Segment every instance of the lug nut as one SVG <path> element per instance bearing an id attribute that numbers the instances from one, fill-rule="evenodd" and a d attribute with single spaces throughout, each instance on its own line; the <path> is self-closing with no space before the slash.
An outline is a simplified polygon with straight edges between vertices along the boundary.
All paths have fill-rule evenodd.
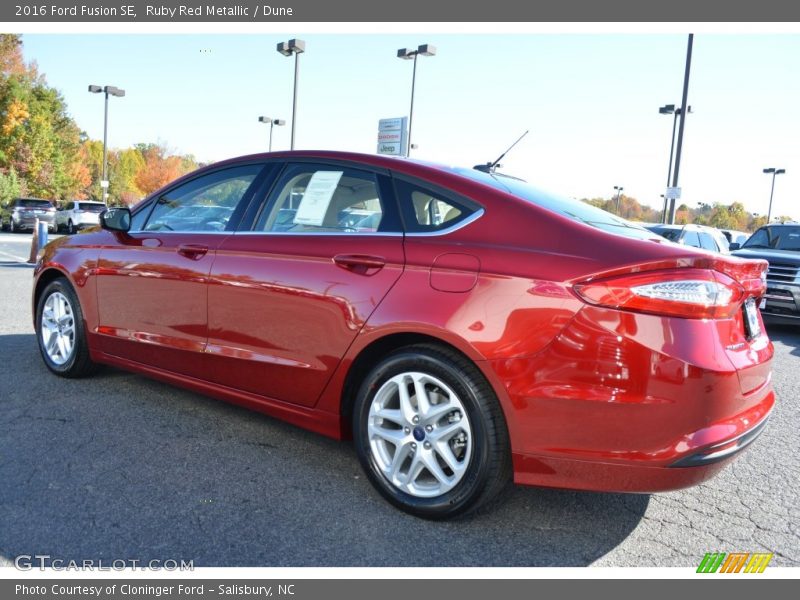
<path id="1" fill-rule="evenodd" d="M 404 431 L 406 434 L 410 433 L 410 428 L 405 426 Z"/>
<path id="2" fill-rule="evenodd" d="M 416 443 L 411 443 L 411 448 L 414 450 L 416 450 L 417 446 Z"/>
<path id="3" fill-rule="evenodd" d="M 424 444 L 424 448 L 428 450 L 432 449 L 431 448 L 431 444 L 429 442 L 425 442 Z"/>
<path id="4" fill-rule="evenodd" d="M 427 425 L 426 428 L 425 427 L 427 433 L 428 433 L 432 432 L 433 428 L 432 425 Z"/>
<path id="5" fill-rule="evenodd" d="M 416 424 L 419 422 L 419 418 L 418 416 L 414 416 L 412 420 L 413 423 Z"/>

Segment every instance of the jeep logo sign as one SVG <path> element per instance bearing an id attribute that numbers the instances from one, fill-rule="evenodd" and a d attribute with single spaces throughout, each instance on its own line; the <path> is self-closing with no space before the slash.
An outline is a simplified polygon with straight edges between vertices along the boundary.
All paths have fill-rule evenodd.
<path id="1" fill-rule="evenodd" d="M 407 127 L 408 121 L 407 117 L 402 117 L 398 118 L 379 119 L 378 140 L 377 154 L 404 156 L 406 153 L 407 141 Z"/>

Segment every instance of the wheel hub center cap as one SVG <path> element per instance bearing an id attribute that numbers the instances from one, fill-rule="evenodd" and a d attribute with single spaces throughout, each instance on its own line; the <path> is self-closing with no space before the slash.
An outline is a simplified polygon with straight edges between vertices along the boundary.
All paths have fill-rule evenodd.
<path id="1" fill-rule="evenodd" d="M 426 436 L 425 429 L 421 426 L 417 425 L 419 426 L 414 427 L 413 431 L 413 435 L 416 440 L 420 442 L 424 440 Z"/>

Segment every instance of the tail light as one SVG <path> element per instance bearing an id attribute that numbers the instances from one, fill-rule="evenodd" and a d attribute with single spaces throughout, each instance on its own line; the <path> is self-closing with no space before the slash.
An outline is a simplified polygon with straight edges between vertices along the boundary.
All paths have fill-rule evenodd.
<path id="1" fill-rule="evenodd" d="M 632 311 L 689 318 L 728 318 L 736 312 L 750 290 L 727 274 L 709 269 L 684 268 L 680 269 L 653 271 L 619 276 L 576 284 L 573 289 L 582 299 L 591 304 Z"/>

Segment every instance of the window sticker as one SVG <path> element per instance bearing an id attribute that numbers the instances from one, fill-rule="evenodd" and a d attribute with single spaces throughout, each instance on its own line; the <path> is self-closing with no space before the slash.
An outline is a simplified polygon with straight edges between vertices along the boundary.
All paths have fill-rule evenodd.
<path id="1" fill-rule="evenodd" d="M 294 223 L 303 225 L 322 226 L 329 206 L 343 173 L 342 171 L 316 171 L 308 183 L 294 219 Z"/>

